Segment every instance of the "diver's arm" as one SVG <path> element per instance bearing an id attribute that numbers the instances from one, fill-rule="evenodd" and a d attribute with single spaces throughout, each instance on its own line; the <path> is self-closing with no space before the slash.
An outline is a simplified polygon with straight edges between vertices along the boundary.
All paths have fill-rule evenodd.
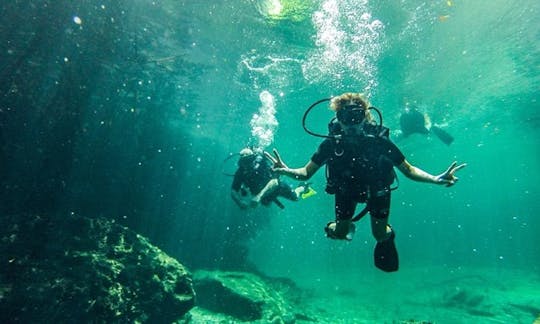
<path id="1" fill-rule="evenodd" d="M 436 176 L 424 171 L 419 168 L 412 165 L 405 159 L 397 168 L 406 176 L 411 179 L 415 181 L 431 183 L 438 184 L 443 184 L 449 187 L 459 180 L 454 174 L 457 171 L 466 166 L 466 164 L 462 164 L 456 167 L 457 162 L 453 162 L 447 170 L 441 174 Z"/>
<path id="2" fill-rule="evenodd" d="M 310 179 L 316 172 L 320 167 L 320 166 L 310 160 L 304 167 L 293 169 L 287 167 L 279 168 L 275 168 L 274 171 L 278 173 L 301 181 Z"/>
<path id="3" fill-rule="evenodd" d="M 249 205 L 242 197 L 240 193 L 238 191 L 232 190 L 231 193 L 231 197 L 236 204 L 242 209 L 246 209 Z"/>
<path id="4" fill-rule="evenodd" d="M 293 169 L 289 168 L 283 161 L 280 156 L 278 151 L 275 149 L 273 149 L 274 156 L 267 152 L 264 152 L 265 156 L 274 164 L 273 171 L 281 175 L 285 175 L 292 178 L 299 180 L 307 180 L 311 178 L 320 167 L 319 165 L 310 160 L 304 167 Z"/>
<path id="5" fill-rule="evenodd" d="M 433 183 L 438 183 L 437 177 L 426 172 L 412 165 L 406 160 L 404 160 L 398 167 L 399 170 L 406 176 L 410 179 L 411 179 L 415 181 Z"/>

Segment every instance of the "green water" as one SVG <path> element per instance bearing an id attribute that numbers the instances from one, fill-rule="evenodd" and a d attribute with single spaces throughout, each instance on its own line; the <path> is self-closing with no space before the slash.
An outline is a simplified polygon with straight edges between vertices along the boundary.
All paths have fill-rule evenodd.
<path id="1" fill-rule="evenodd" d="M 446 146 L 433 137 L 414 135 L 398 143 L 410 162 L 432 173 L 442 172 L 453 160 L 469 163 L 461 172 L 459 184 L 450 188 L 414 183 L 401 176 L 400 189 L 394 193 L 390 220 L 398 233 L 403 266 L 456 266 L 471 265 L 498 268 L 516 268 L 537 271 L 540 258 L 540 242 L 535 233 L 539 223 L 536 214 L 540 197 L 537 189 L 539 157 L 538 114 L 538 23 L 533 20 L 540 7 L 534 2 L 513 3 L 498 1 L 468 3 L 439 1 L 431 3 L 409 1 L 368 3 L 364 1 L 324 1 L 313 3 L 305 17 L 275 20 L 245 4 L 236 8 L 232 2 L 215 6 L 215 11 L 228 13 L 213 16 L 193 35 L 197 45 L 193 51 L 215 64 L 212 72 L 207 74 L 199 105 L 205 115 L 194 133 L 217 142 L 230 152 L 236 152 L 246 143 L 259 143 L 260 138 L 251 134 L 250 119 L 269 105 L 258 97 L 268 91 L 273 98 L 274 116 L 279 126 L 267 126 L 273 137 L 272 144 L 263 143 L 263 147 L 278 147 L 289 166 L 303 166 L 318 146 L 319 140 L 304 133 L 301 127 L 301 118 L 305 109 L 315 100 L 348 91 L 367 92 L 373 105 L 382 109 L 386 126 L 394 130 L 399 127 L 398 118 L 406 101 L 414 104 L 454 135 L 456 141 L 450 146 Z M 260 232 L 250 248 L 255 261 L 276 274 L 321 272 L 320 277 L 336 272 L 356 272 L 371 268 L 369 258 L 372 242 L 368 229 L 362 224 L 354 243 L 344 244 L 327 241 L 320 231 L 333 216 L 332 197 L 324 195 L 324 172 L 320 171 L 313 181 L 320 194 L 296 205 L 289 204 L 283 212 L 271 207 L 271 227 Z M 324 133 L 330 113 L 321 108 L 310 116 L 310 126 Z M 217 167 L 220 158 L 206 152 L 205 167 Z M 235 213 L 233 204 L 217 198 L 215 202 L 226 207 L 227 213 Z M 249 217 L 258 217 L 259 211 L 252 211 Z M 336 258 L 339 265 L 327 261 Z"/>
<path id="2" fill-rule="evenodd" d="M 0 158 L 8 171 L 1 176 L 2 213 L 60 213 L 110 217 L 150 238 L 152 242 L 194 270 L 201 268 L 256 270 L 271 276 L 288 277 L 313 294 L 309 306 L 328 312 L 321 322 L 364 323 L 387 323 L 400 319 L 430 320 L 439 323 L 531 323 L 540 311 L 539 167 L 540 163 L 540 107 L 537 97 L 540 86 L 540 5 L 538 1 L 437 1 L 295 0 L 145 1 L 8 2 L 2 5 L 1 56 Z M 335 242 L 325 238 L 323 228 L 333 217 L 333 197 L 326 194 L 323 169 L 311 179 L 318 195 L 296 203 L 286 201 L 284 211 L 275 206 L 242 211 L 229 198 L 234 160 L 222 161 L 248 144 L 264 149 L 278 148 L 289 167 L 303 167 L 321 142 L 303 131 L 301 117 L 312 102 L 346 92 L 364 92 L 381 111 L 391 135 L 411 163 L 435 175 L 445 170 L 452 161 L 466 162 L 458 183 L 449 188 L 413 182 L 400 175 L 400 188 L 393 193 L 390 220 L 397 234 L 396 242 L 400 255 L 400 272 L 386 275 L 373 267 L 372 254 L 374 243 L 367 220 L 360 221 L 353 242 Z M 456 138 L 449 147 L 435 137 L 416 134 L 403 140 L 399 138 L 399 116 L 407 104 L 418 108 Z M 310 129 L 324 133 L 332 113 L 320 106 L 307 119 Z M 481 310 L 473 304 L 478 294 L 484 299 Z M 458 300 L 462 289 L 472 298 Z"/>
<path id="3" fill-rule="evenodd" d="M 448 313 L 436 307 L 443 287 L 450 290 L 471 284 L 459 279 L 475 274 L 487 281 L 470 285 L 484 292 L 492 284 L 523 279 L 527 288 L 519 294 L 538 309 L 538 276 L 540 265 L 540 240 L 537 234 L 540 223 L 536 215 L 539 208 L 539 104 L 536 97 L 539 89 L 539 26 L 535 19 L 540 7 L 536 2 L 480 1 L 474 2 L 452 1 L 418 2 L 321 1 L 313 4 L 303 18 L 272 20 L 244 5 L 237 9 L 243 14 L 233 14 L 226 4 L 215 9 L 228 14 L 213 17 L 200 33 L 199 53 L 205 53 L 217 64 L 208 79 L 202 106 L 213 111 L 201 124 L 198 134 L 209 136 L 231 152 L 236 152 L 246 143 L 258 143 L 259 137 L 251 135 L 250 119 L 268 106 L 258 97 L 267 90 L 273 97 L 277 127 L 267 127 L 274 137 L 268 148 L 277 147 L 289 166 L 303 167 L 320 142 L 304 133 L 300 122 L 304 110 L 316 100 L 349 91 L 367 92 L 373 105 L 382 109 L 386 126 L 394 130 L 399 127 L 398 118 L 406 102 L 413 103 L 455 136 L 455 142 L 447 147 L 435 138 L 416 135 L 398 143 L 410 162 L 432 173 L 442 172 L 452 161 L 467 162 L 468 167 L 459 172 L 460 180 L 456 186 L 447 188 L 411 182 L 402 176 L 399 190 L 394 192 L 390 220 L 396 231 L 402 271 L 391 275 L 380 273 L 372 265 L 373 240 L 366 220 L 360 224 L 352 243 L 330 241 L 324 237 L 322 228 L 333 216 L 333 198 L 324 194 L 324 170 L 312 179 L 319 195 L 296 204 L 290 204 L 282 211 L 274 207 L 267 211 L 271 218 L 267 227 L 258 231 L 248 244 L 250 259 L 263 273 L 293 278 L 305 287 L 321 290 L 339 301 L 342 290 L 353 290 L 357 295 L 356 302 L 335 301 L 346 322 L 363 317 L 353 311 L 358 304 L 366 303 L 375 309 L 380 306 L 388 313 L 379 317 L 382 322 L 401 316 L 448 322 L 528 322 L 533 318 L 502 318 L 476 317 L 460 307 Z M 310 127 L 323 132 L 331 115 L 322 108 L 310 116 Z M 234 205 L 217 196 L 214 201 L 224 207 L 225 213 L 237 213 Z M 510 294 L 486 292 L 504 303 L 518 302 Z M 265 214 L 258 210 L 249 212 L 246 217 L 258 218 Z M 409 305 L 416 295 L 424 309 Z M 499 315 L 508 311 L 500 308 L 492 310 Z"/>

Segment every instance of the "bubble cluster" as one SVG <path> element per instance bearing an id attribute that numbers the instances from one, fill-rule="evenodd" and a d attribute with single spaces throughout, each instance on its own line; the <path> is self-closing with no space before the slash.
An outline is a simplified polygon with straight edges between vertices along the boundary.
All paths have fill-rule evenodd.
<path id="1" fill-rule="evenodd" d="M 377 60 L 382 50 L 382 39 L 385 25 L 379 20 L 372 17 L 368 7 L 368 1 L 346 0 L 348 1 L 327 0 L 322 3 L 321 8 L 313 14 L 313 22 L 317 32 L 315 43 L 317 47 L 303 66 L 303 72 L 306 79 L 310 82 L 322 82 L 331 78 L 332 86 L 338 87 L 342 86 L 343 80 L 353 80 L 363 86 L 363 91 L 368 92 L 377 86 Z"/>
<path id="2" fill-rule="evenodd" d="M 251 128 L 251 133 L 256 143 L 256 150 L 263 150 L 273 142 L 275 132 L 279 124 L 275 116 L 276 112 L 274 96 L 270 92 L 265 90 L 260 93 L 259 97 L 261 104 L 258 113 L 254 114 L 250 122 Z"/>

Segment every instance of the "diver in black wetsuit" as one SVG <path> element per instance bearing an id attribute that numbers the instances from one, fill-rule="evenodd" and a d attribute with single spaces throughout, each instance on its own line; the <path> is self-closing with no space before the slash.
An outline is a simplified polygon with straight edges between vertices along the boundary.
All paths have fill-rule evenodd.
<path id="1" fill-rule="evenodd" d="M 277 198 L 282 197 L 292 201 L 298 201 L 300 197 L 306 197 L 307 192 L 313 192 L 311 188 L 306 184 L 301 184 L 296 188 L 293 189 L 289 184 L 279 179 L 279 175 L 273 171 L 269 161 L 263 154 L 253 152 L 250 148 L 245 148 L 240 153 L 240 158 L 238 162 L 238 168 L 234 175 L 231 191 L 231 197 L 240 208 L 244 209 L 257 207 L 260 203 L 265 206 L 269 205 L 273 202 L 281 208 L 285 208 Z"/>
<path id="2" fill-rule="evenodd" d="M 360 93 L 346 93 L 330 99 L 330 108 L 336 112 L 336 121 L 330 124 L 331 134 L 320 145 L 318 149 L 304 167 L 292 169 L 285 164 L 276 149 L 272 154 L 265 152 L 266 156 L 273 161 L 275 172 L 300 180 L 306 180 L 312 177 L 322 165 L 327 164 L 327 193 L 335 195 L 335 221 L 329 222 L 325 229 L 328 237 L 334 239 L 351 240 L 355 228 L 353 223 L 369 211 L 371 218 L 372 233 L 377 241 L 374 252 L 375 265 L 382 270 L 389 272 L 398 270 L 398 256 L 394 241 L 395 233 L 388 223 L 392 182 L 394 178 L 393 168 L 395 167 L 411 180 L 451 186 L 459 179 L 453 174 L 465 166 L 465 163 L 457 166 L 455 162 L 444 172 L 439 175 L 432 175 L 410 164 L 396 145 L 388 139 L 388 129 L 380 125 L 376 125 L 369 110 L 374 109 Z M 354 217 L 354 213 L 358 203 L 366 203 L 366 209 Z M 326 98 L 309 107 L 311 108 Z"/>
<path id="3" fill-rule="evenodd" d="M 428 116 L 422 113 L 416 109 L 412 109 L 407 107 L 404 112 L 400 117 L 400 125 L 403 137 L 407 137 L 410 135 L 415 133 L 426 134 L 432 133 L 444 143 L 449 146 L 454 140 L 453 136 L 441 128 L 436 125 L 432 125 L 430 121 Z"/>

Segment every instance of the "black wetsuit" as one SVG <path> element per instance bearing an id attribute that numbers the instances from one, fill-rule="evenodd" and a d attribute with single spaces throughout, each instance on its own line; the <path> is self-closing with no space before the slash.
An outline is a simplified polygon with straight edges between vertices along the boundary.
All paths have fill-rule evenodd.
<path id="1" fill-rule="evenodd" d="M 383 137 L 371 136 L 356 136 L 354 137 L 345 137 L 339 141 L 335 139 L 326 139 L 320 145 L 316 153 L 312 156 L 311 161 L 320 166 L 327 164 L 327 192 L 335 195 L 335 212 L 337 220 L 348 220 L 353 217 L 358 203 L 367 203 L 371 216 L 378 218 L 385 218 L 389 216 L 390 198 L 390 188 L 395 176 L 392 167 L 400 165 L 406 158 L 393 142 Z"/>
<path id="2" fill-rule="evenodd" d="M 274 191 L 261 199 L 261 203 L 264 205 L 268 205 L 273 202 L 280 196 L 290 200 L 296 201 L 298 198 L 292 187 L 288 184 L 279 180 L 279 175 L 272 171 L 272 167 L 269 161 L 262 154 L 256 154 L 252 156 L 242 158 L 239 163 L 239 167 L 235 173 L 231 189 L 244 195 L 248 192 L 242 192 L 242 185 L 248 188 L 253 195 L 257 194 L 273 179 L 278 179 L 279 185 Z"/>

